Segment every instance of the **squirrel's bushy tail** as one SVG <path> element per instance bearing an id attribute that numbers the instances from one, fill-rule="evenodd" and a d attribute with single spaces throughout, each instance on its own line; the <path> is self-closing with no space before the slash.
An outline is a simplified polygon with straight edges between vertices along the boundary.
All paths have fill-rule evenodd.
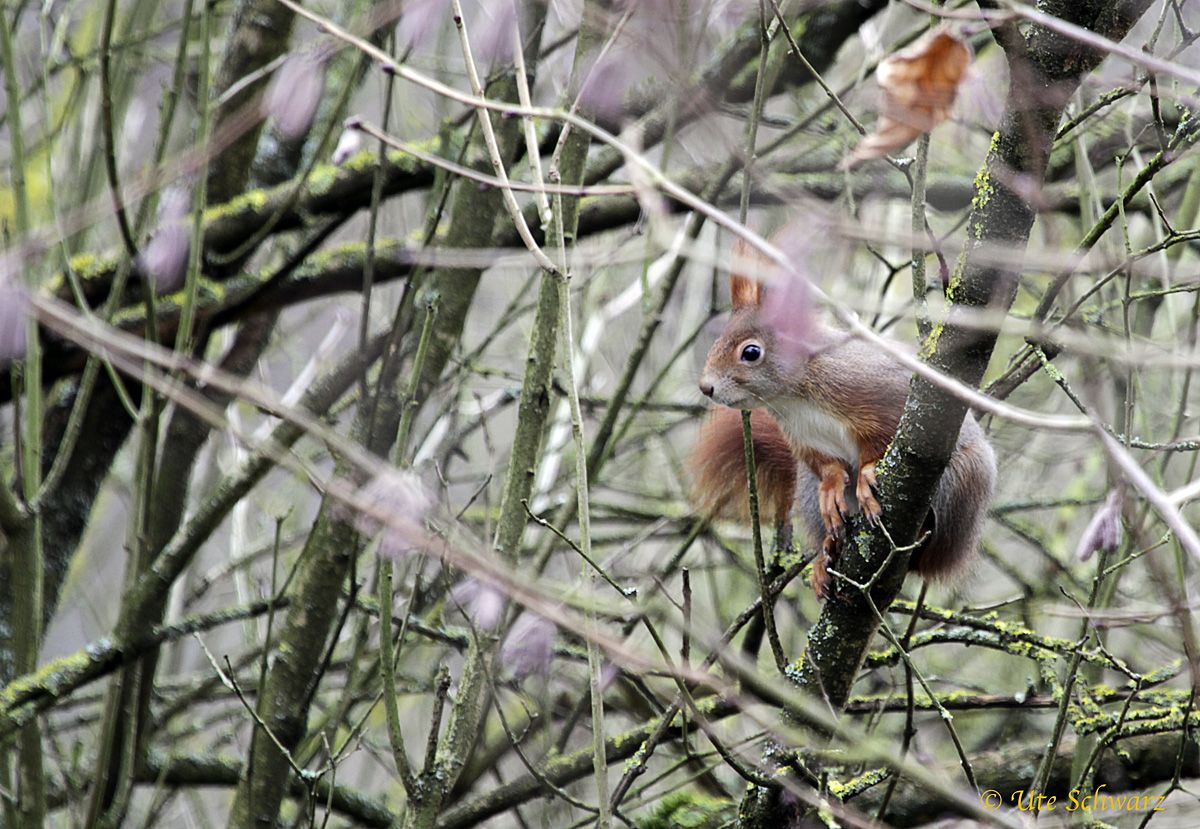
<path id="1" fill-rule="evenodd" d="M 707 518 L 722 517 L 749 519 L 741 412 L 732 409 L 718 407 L 705 419 L 690 462 L 692 477 L 692 500 L 698 511 Z M 774 526 L 788 519 L 796 489 L 797 465 L 788 443 L 775 420 L 762 409 L 751 411 L 751 420 L 760 507 L 760 520 L 763 526 Z"/>
<path id="2" fill-rule="evenodd" d="M 968 414 L 959 433 L 956 450 L 952 455 L 934 494 L 931 516 L 926 520 L 926 529 L 932 532 L 927 542 L 913 552 L 909 567 L 928 579 L 941 579 L 954 575 L 972 556 L 979 544 L 986 512 L 993 497 L 996 475 L 995 455 L 981 428 L 972 415 Z"/>

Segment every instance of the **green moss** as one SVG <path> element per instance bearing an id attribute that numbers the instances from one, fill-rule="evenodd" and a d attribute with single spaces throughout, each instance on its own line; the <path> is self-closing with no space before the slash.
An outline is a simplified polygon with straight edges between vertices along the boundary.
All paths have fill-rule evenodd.
<path id="1" fill-rule="evenodd" d="M 75 676 L 85 671 L 89 666 L 98 661 L 104 661 L 112 655 L 102 642 L 70 655 L 51 661 L 34 672 L 18 678 L 0 690 L 0 709 L 5 709 L 5 714 L 10 716 L 16 712 L 9 710 L 20 704 L 17 700 L 29 697 L 32 692 L 42 688 L 52 694 Z"/>
<path id="2" fill-rule="evenodd" d="M 373 173 L 377 166 L 378 156 L 377 150 L 370 148 L 364 148 L 339 165 L 323 164 L 315 167 L 308 176 L 307 187 L 310 194 L 320 196 L 328 194 L 338 183 L 347 179 Z M 388 166 L 402 172 L 410 173 L 428 166 L 414 155 L 397 149 L 391 149 L 386 154 L 386 162 Z M 440 139 L 431 139 L 416 145 L 421 151 L 436 154 Z"/>
<path id="3" fill-rule="evenodd" d="M 947 693 L 941 696 L 940 700 L 943 705 L 949 705 L 969 699 L 973 694 L 965 690 L 960 690 Z"/>
<path id="4" fill-rule="evenodd" d="M 637 822 L 640 829 L 716 829 L 727 824 L 736 814 L 737 806 L 733 801 L 718 799 L 710 796 L 687 792 L 678 792 L 668 795 L 650 815 Z"/>
<path id="5" fill-rule="evenodd" d="M 307 179 L 307 188 L 312 195 L 325 195 L 338 180 L 340 168 L 334 165 L 322 164 L 313 168 Z"/>
<path id="6" fill-rule="evenodd" d="M 889 778 L 891 772 L 886 768 L 874 768 L 866 771 L 844 782 L 830 779 L 827 785 L 827 790 L 833 797 L 843 801 L 851 797 L 855 797 L 883 782 Z"/>
<path id="7" fill-rule="evenodd" d="M 646 751 L 646 744 L 644 741 L 636 752 L 624 763 L 624 772 L 627 774 L 643 766 L 647 758 Z"/>
<path id="8" fill-rule="evenodd" d="M 363 149 L 344 161 L 339 167 L 344 170 L 355 173 L 361 173 L 373 169 L 378 154 L 370 149 Z M 401 165 L 410 157 L 397 150 L 387 152 L 386 157 L 389 163 Z"/>
<path id="9" fill-rule="evenodd" d="M 979 211 L 985 208 L 994 194 L 994 189 L 986 163 L 978 170 L 973 183 L 973 193 L 971 206 L 974 211 Z M 978 232 L 975 237 L 978 238 Z"/>
<path id="10" fill-rule="evenodd" d="M 928 360 L 936 353 L 940 338 L 943 334 L 945 329 L 943 321 L 939 320 L 933 326 L 929 334 L 923 342 L 919 354 L 920 358 L 924 360 Z"/>
<path id="11" fill-rule="evenodd" d="M 271 190 L 257 189 L 243 194 L 223 204 L 208 207 L 205 212 L 204 219 L 206 225 L 219 220 L 235 216 L 246 212 L 255 213 L 262 212 L 269 202 Z"/>
<path id="12" fill-rule="evenodd" d="M 990 172 L 991 159 L 997 154 L 1000 136 L 998 131 L 993 134 L 987 161 L 980 168 L 974 177 L 970 216 L 968 222 L 968 235 L 971 240 L 982 240 L 984 236 L 984 224 L 983 217 L 995 191 Z M 956 301 L 956 296 L 965 268 L 969 246 L 964 246 L 952 271 L 946 289 L 946 297 L 952 303 Z M 929 340 L 936 344 L 936 338 L 931 336 Z"/>
<path id="13" fill-rule="evenodd" d="M 83 253 L 73 256 L 69 261 L 69 267 L 80 279 L 85 281 L 110 273 L 114 265 L 113 259 L 103 259 L 91 253 Z"/>
<path id="14" fill-rule="evenodd" d="M 306 258 L 303 270 L 325 271 L 340 258 L 347 258 L 358 259 L 365 258 L 367 251 L 367 246 L 365 242 L 348 242 L 320 250 L 311 254 Z M 376 246 L 376 252 L 381 253 L 390 249 L 396 243 L 380 241 Z"/>
<path id="15" fill-rule="evenodd" d="M 979 240 L 983 238 L 983 223 L 980 216 L 996 192 L 991 179 L 990 170 L 991 159 L 997 156 L 999 148 L 1000 134 L 997 130 L 993 134 L 988 155 L 988 159 L 976 174 L 973 185 L 973 195 L 971 203 L 972 217 L 968 230 L 973 239 Z M 956 267 L 955 274 L 952 278 L 948 291 L 953 289 L 956 276 L 961 273 L 961 268 Z"/>
<path id="16" fill-rule="evenodd" d="M 72 257 L 69 261 L 69 268 L 74 273 L 85 287 L 89 281 L 105 281 L 111 278 L 116 266 L 116 259 L 112 257 L 103 257 L 90 253 L 83 253 Z M 67 283 L 67 274 L 59 271 L 49 278 L 44 287 L 48 293 L 64 298 L 70 296 L 70 290 Z"/>
<path id="17" fill-rule="evenodd" d="M 207 309 L 225 302 L 233 290 L 233 286 L 202 277 L 198 284 L 196 306 L 202 313 Z M 141 302 L 121 309 L 113 317 L 113 323 L 119 327 L 130 329 L 140 326 L 145 318 L 145 308 Z M 177 316 L 180 312 L 187 293 L 182 288 L 176 292 L 157 298 L 157 310 L 160 319 Z"/>

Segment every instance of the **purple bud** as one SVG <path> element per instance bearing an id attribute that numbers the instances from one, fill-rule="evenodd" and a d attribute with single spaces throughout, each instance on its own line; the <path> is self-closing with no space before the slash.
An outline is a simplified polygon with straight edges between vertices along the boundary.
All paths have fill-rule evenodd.
<path id="1" fill-rule="evenodd" d="M 341 134 L 331 157 L 332 162 L 339 166 L 359 151 L 362 147 L 362 139 L 360 131 L 348 124 Z"/>
<path id="2" fill-rule="evenodd" d="M 714 18 L 719 27 L 727 33 L 743 23 L 751 13 L 758 10 L 758 4 L 750 0 L 726 0 L 718 6 Z M 768 10 L 772 9 L 768 5 Z"/>
<path id="3" fill-rule="evenodd" d="M 607 690 L 620 675 L 620 669 L 615 663 L 606 660 L 601 664 L 600 679 L 600 686 L 602 690 Z"/>
<path id="4" fill-rule="evenodd" d="M 554 656 L 554 643 L 557 633 L 557 629 L 554 623 L 531 611 L 526 611 L 516 620 L 501 646 L 499 654 L 502 666 L 516 678 L 520 679 L 536 673 L 546 674 L 551 664 Z"/>
<path id="5" fill-rule="evenodd" d="M 30 311 L 29 297 L 25 288 L 10 277 L 0 273 L 0 364 L 20 359 L 24 356 L 27 344 L 26 333 L 26 324 Z"/>
<path id="6" fill-rule="evenodd" d="M 763 322 L 775 332 L 781 358 L 789 363 L 796 363 L 812 354 L 818 343 L 817 339 L 819 331 L 809 275 L 809 264 L 815 255 L 813 239 L 823 237 L 820 220 L 814 218 L 814 224 L 803 228 L 798 227 L 781 235 L 780 248 L 791 268 L 782 271 L 772 263 L 769 271 L 777 276 L 770 281 L 764 293 L 762 313 Z"/>
<path id="7" fill-rule="evenodd" d="M 1005 182 L 1006 186 L 1015 194 L 1037 210 L 1046 210 L 1052 208 L 1051 199 L 1047 198 L 1041 177 L 1036 177 L 1028 174 L 1012 173 Z"/>
<path id="8" fill-rule="evenodd" d="M 393 559 L 404 558 L 424 547 L 425 539 L 422 523 L 433 504 L 416 474 L 394 470 L 390 470 L 380 474 L 359 490 L 360 511 L 355 514 L 354 523 L 359 532 L 366 536 L 380 536 L 379 555 Z"/>
<path id="9" fill-rule="evenodd" d="M 629 52 L 623 60 L 637 62 L 636 72 L 641 76 L 664 73 L 673 77 L 679 75 L 685 60 L 694 62 L 697 54 L 702 54 L 702 39 L 717 18 L 713 4 L 706 5 L 706 13 L 703 20 L 698 19 L 698 4 L 684 4 L 676 0 L 625 0 L 621 5 L 634 11 L 624 35 Z M 651 64 L 657 64 L 657 69 L 651 68 Z M 681 47 L 686 46 L 687 55 Z M 681 34 L 687 39 L 681 41 Z"/>
<path id="10" fill-rule="evenodd" d="M 626 96 L 633 82 L 633 67 L 630 59 L 617 54 L 619 47 L 615 47 L 594 64 L 586 75 L 579 96 L 580 104 L 583 110 L 602 121 L 616 121 L 622 113 Z"/>
<path id="11" fill-rule="evenodd" d="M 494 630 L 501 620 L 506 602 L 504 594 L 493 586 L 474 578 L 467 578 L 456 585 L 451 592 L 452 600 L 474 624 L 485 630 Z"/>
<path id="12" fill-rule="evenodd" d="M 325 81 L 325 64 L 319 57 L 311 54 L 298 54 L 288 57 L 275 73 L 264 95 L 264 110 L 274 121 L 277 130 L 284 139 L 295 140 L 303 137 L 311 128 L 323 96 Z"/>
<path id="13" fill-rule="evenodd" d="M 517 20 L 516 10 L 512 0 L 499 0 L 495 3 L 480 4 L 480 12 L 476 15 L 473 30 L 475 34 L 475 55 L 482 64 L 492 66 L 512 59 L 513 30 Z"/>
<path id="14" fill-rule="evenodd" d="M 775 333 L 781 357 L 789 363 L 795 364 L 812 354 L 816 343 L 814 338 L 816 330 L 810 284 L 802 275 L 785 272 L 771 282 L 765 294 L 763 304 L 763 320 Z"/>
<path id="15" fill-rule="evenodd" d="M 1076 556 L 1081 561 L 1087 561 L 1097 551 L 1114 552 L 1120 545 L 1122 536 L 1121 523 L 1121 514 L 1123 499 L 1123 491 L 1119 488 L 1110 492 L 1104 504 L 1093 516 L 1083 533 L 1076 549 Z"/>
<path id="16" fill-rule="evenodd" d="M 442 22 L 449 19 L 449 0 L 409 0 L 404 6 L 396 31 L 397 46 L 404 52 L 427 43 L 435 30 Z"/>
<path id="17" fill-rule="evenodd" d="M 966 120 L 992 129 L 999 125 L 1004 113 L 1005 105 L 1004 97 L 997 91 L 1001 88 L 994 76 L 988 75 L 980 71 L 977 65 L 973 64 L 966 71 L 955 100 L 955 108 L 959 121 Z"/>
<path id="18" fill-rule="evenodd" d="M 186 272 L 190 243 L 190 233 L 186 220 L 190 207 L 190 196 L 182 188 L 172 188 L 163 193 L 158 210 L 158 225 L 149 241 L 140 252 L 138 258 L 138 269 L 154 286 L 158 294 L 172 293 L 182 286 Z"/>

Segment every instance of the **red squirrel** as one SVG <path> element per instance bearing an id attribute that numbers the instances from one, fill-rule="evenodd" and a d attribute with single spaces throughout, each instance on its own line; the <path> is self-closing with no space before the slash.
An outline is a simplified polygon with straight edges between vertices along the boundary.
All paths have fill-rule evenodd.
<path id="1" fill-rule="evenodd" d="M 846 518 L 860 510 L 874 523 L 883 513 L 874 493 L 875 467 L 895 435 L 908 392 L 911 372 L 880 348 L 815 320 L 803 285 L 776 282 L 769 286 L 736 271 L 731 272 L 732 316 L 708 354 L 698 388 L 720 406 L 703 425 L 691 460 L 698 506 L 707 516 L 728 515 L 748 502 L 740 410 L 750 409 L 759 493 L 763 519 L 784 522 L 795 497 L 799 496 L 801 517 L 812 538 L 824 538 L 810 581 L 824 599 L 832 587 L 827 569 L 837 551 Z M 925 525 L 926 538 L 910 557 L 910 568 L 929 580 L 951 576 L 975 553 L 994 489 L 997 463 L 992 449 L 975 418 L 968 412 L 960 429 L 957 445 L 938 484 Z"/>

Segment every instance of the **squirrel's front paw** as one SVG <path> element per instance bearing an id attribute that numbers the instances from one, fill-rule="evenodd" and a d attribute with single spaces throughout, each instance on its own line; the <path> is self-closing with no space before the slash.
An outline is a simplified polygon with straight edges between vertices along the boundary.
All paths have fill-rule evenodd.
<path id="1" fill-rule="evenodd" d="M 856 490 L 856 497 L 863 514 L 870 523 L 877 524 L 882 513 L 882 508 L 874 494 L 874 490 L 877 484 L 875 472 L 875 461 L 862 466 L 859 472 Z"/>
<path id="2" fill-rule="evenodd" d="M 845 495 L 845 489 L 850 477 L 841 466 L 831 464 L 821 470 L 821 478 L 818 490 L 818 505 L 824 525 L 829 536 L 840 536 L 843 530 L 845 519 L 849 514 L 849 508 Z"/>

